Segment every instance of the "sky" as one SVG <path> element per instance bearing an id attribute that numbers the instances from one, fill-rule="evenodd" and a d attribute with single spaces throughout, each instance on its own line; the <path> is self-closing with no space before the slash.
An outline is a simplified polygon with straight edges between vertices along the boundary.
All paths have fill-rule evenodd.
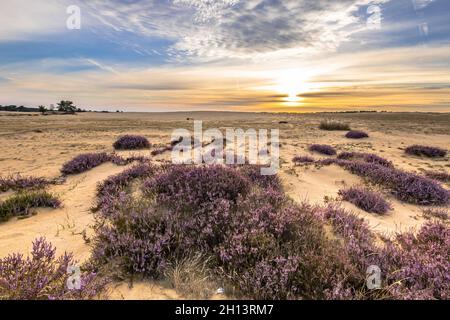
<path id="1" fill-rule="evenodd" d="M 78 107 L 96 110 L 152 111 L 218 110 L 225 111 L 302 112 L 329 110 L 349 110 L 450 111 L 450 0 L 141 0 L 0 0 L 0 105 L 11 104 L 33 106 L 54 104 L 61 100 L 73 100 Z"/>

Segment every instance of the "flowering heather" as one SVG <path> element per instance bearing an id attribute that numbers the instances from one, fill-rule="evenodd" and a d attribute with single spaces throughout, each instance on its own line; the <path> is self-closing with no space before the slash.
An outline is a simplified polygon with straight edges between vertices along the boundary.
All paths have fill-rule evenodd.
<path id="1" fill-rule="evenodd" d="M 100 165 L 111 160 L 111 155 L 104 153 L 88 153 L 84 154 L 80 154 L 71 160 L 65 163 L 60 171 L 65 175 L 76 174 L 82 173 Z M 115 161 L 118 159 L 114 157 Z"/>
<path id="2" fill-rule="evenodd" d="M 18 191 L 28 189 L 41 189 L 52 183 L 52 182 L 44 178 L 38 177 L 25 177 L 20 175 L 11 176 L 6 178 L 0 177 L 0 192 L 5 192 L 9 190 Z"/>
<path id="3" fill-rule="evenodd" d="M 321 130 L 334 131 L 349 131 L 350 129 L 349 125 L 345 123 L 341 123 L 336 121 L 324 121 L 322 122 L 321 122 L 319 127 Z"/>
<path id="4" fill-rule="evenodd" d="M 341 254 L 351 256 L 351 261 L 356 267 L 354 275 L 359 275 L 363 280 L 357 294 L 352 298 L 373 299 L 449 299 L 450 293 L 450 266 L 448 262 L 450 243 L 450 229 L 447 225 L 437 222 L 429 222 L 424 225 L 417 234 L 410 232 L 399 234 L 393 239 L 387 240 L 384 246 L 375 245 L 375 237 L 363 220 L 339 208 L 333 207 L 327 207 L 324 213 L 325 218 L 330 221 L 335 232 L 343 238 L 344 242 Z M 369 291 L 363 286 L 366 268 L 371 265 L 378 265 L 382 272 L 382 290 Z M 338 289 L 330 292 L 328 298 L 348 298 L 348 290 L 343 290 L 338 285 Z"/>
<path id="5" fill-rule="evenodd" d="M 450 191 L 445 189 L 433 180 L 415 174 L 392 168 L 388 168 L 377 164 L 371 163 L 344 161 L 339 163 L 344 166 L 345 169 L 366 179 L 371 183 L 383 186 L 391 190 L 389 191 L 400 200 L 421 205 L 444 205 L 448 203 L 450 195 Z"/>
<path id="6" fill-rule="evenodd" d="M 450 174 L 446 173 L 447 172 L 430 171 L 426 171 L 425 174 L 426 177 L 443 182 L 444 183 L 450 183 Z"/>
<path id="7" fill-rule="evenodd" d="M 147 178 L 154 174 L 156 170 L 156 168 L 150 164 L 146 163 L 141 163 L 130 168 L 116 175 L 109 177 L 104 181 L 98 185 L 97 190 L 97 195 L 98 199 L 97 203 L 99 208 L 106 210 L 107 207 L 112 205 L 118 197 L 120 193 L 124 191 L 129 185 L 133 180 L 140 178 Z"/>
<path id="8" fill-rule="evenodd" d="M 340 190 L 339 194 L 343 200 L 351 203 L 363 210 L 370 213 L 385 214 L 391 209 L 391 205 L 383 198 L 381 194 L 371 191 L 361 187 L 352 187 Z"/>
<path id="9" fill-rule="evenodd" d="M 309 150 L 313 152 L 317 152 L 326 155 L 336 155 L 336 151 L 332 146 L 326 145 L 314 144 L 309 147 Z"/>
<path id="10" fill-rule="evenodd" d="M 418 156 L 424 156 L 432 158 L 439 157 L 443 157 L 447 154 L 447 150 L 436 147 L 427 146 L 419 145 L 414 145 L 406 148 L 405 151 L 406 154 Z"/>
<path id="11" fill-rule="evenodd" d="M 437 243 L 448 240 L 448 228 L 430 227 L 421 231 L 426 237 L 418 237 L 418 248 L 391 241 L 385 248 L 375 244 L 377 239 L 363 220 L 336 207 L 328 207 L 322 210 L 305 204 L 296 204 L 286 197 L 281 189 L 273 188 L 274 181 L 266 181 L 255 175 L 257 169 L 244 166 L 192 166 L 168 165 L 152 173 L 143 185 L 144 198 L 136 198 L 125 184 L 129 183 L 127 178 L 117 178 L 117 183 L 110 182 L 106 185 L 119 186 L 111 190 L 120 190 L 116 197 L 116 205 L 100 208 L 111 213 L 100 216 L 97 227 L 98 232 L 93 252 L 93 265 L 119 270 L 119 276 L 137 273 L 155 279 L 164 277 L 177 262 L 189 257 L 192 252 L 197 252 L 206 258 L 208 272 L 238 297 L 258 299 L 364 299 L 387 298 L 403 299 L 409 297 L 415 288 L 419 288 L 421 298 L 440 298 L 448 296 L 448 286 L 443 278 L 448 277 L 448 265 L 442 257 L 448 257 L 448 244 L 435 247 Z M 385 280 L 383 291 L 369 291 L 366 287 L 366 267 L 379 264 Z M 325 224 L 330 224 L 333 230 L 330 238 L 325 230 Z M 424 269 L 426 259 L 433 269 Z M 406 281 L 400 276 L 411 276 L 411 280 Z M 413 263 L 416 258 L 420 263 L 416 268 Z M 401 236 L 409 240 L 410 234 Z M 429 279 L 422 279 L 422 274 Z"/>
<path id="12" fill-rule="evenodd" d="M 350 131 L 345 135 L 346 138 L 353 139 L 357 139 L 368 138 L 369 136 L 366 132 L 354 130 Z"/>
<path id="13" fill-rule="evenodd" d="M 353 160 L 353 161 L 357 160 L 364 161 L 364 162 L 377 164 L 386 167 L 393 168 L 394 166 L 392 162 L 379 156 L 375 154 L 369 153 L 347 152 L 341 152 L 337 157 L 338 159 L 347 160 Z"/>
<path id="14" fill-rule="evenodd" d="M 323 298 L 324 289 L 331 289 L 330 277 L 345 276 L 345 268 L 340 265 L 338 254 L 333 242 L 328 241 L 321 223 L 315 216 L 313 207 L 305 205 L 295 205 L 278 188 L 278 179 L 266 179 L 256 174 L 258 169 L 245 166 L 181 166 L 171 165 L 147 180 L 142 187 L 147 198 L 133 200 L 131 194 L 126 191 L 120 193 L 122 207 L 116 207 L 114 214 L 103 215 L 107 223 L 100 222 L 92 260 L 101 266 L 112 264 L 127 273 L 140 273 L 153 278 L 163 277 L 168 268 L 191 252 L 199 252 L 210 258 L 209 266 L 218 279 L 227 282 L 237 290 L 236 294 L 246 297 L 271 299 L 304 298 Z M 259 187 L 252 187 L 252 183 Z"/>
<path id="15" fill-rule="evenodd" d="M 151 144 L 150 143 L 145 137 L 136 135 L 126 135 L 119 137 L 119 138 L 113 145 L 114 149 L 119 150 L 133 150 L 150 148 Z"/>
<path id="16" fill-rule="evenodd" d="M 234 169 L 223 166 L 215 166 L 191 167 L 183 165 L 178 165 L 157 176 L 146 181 L 143 188 L 144 192 L 148 194 L 157 194 L 160 201 L 166 201 L 170 204 L 174 200 L 178 203 L 185 205 L 193 205 L 195 206 L 218 199 L 223 199 L 235 201 L 239 196 L 248 192 L 250 188 L 250 180 L 238 172 Z"/>
<path id="17" fill-rule="evenodd" d="M 25 258 L 20 254 L 13 254 L 0 260 L 0 300 L 55 300 L 92 299 L 97 298 L 106 285 L 106 281 L 98 279 L 95 274 L 85 272 L 81 274 L 81 285 L 80 289 L 70 290 L 67 285 L 69 277 L 68 268 L 76 265 L 72 255 L 67 253 L 57 258 L 55 254 L 56 249 L 42 237 L 34 241 L 31 256 Z"/>
<path id="18" fill-rule="evenodd" d="M 354 174 L 362 177 L 372 184 L 379 185 L 389 189 L 391 193 L 401 201 L 423 205 L 444 205 L 449 202 L 450 192 L 431 179 L 393 168 L 386 167 L 375 163 L 368 163 L 360 161 L 352 161 L 340 159 L 326 159 L 315 162 L 320 165 L 328 165 L 335 164 L 340 166 Z"/>
<path id="19" fill-rule="evenodd" d="M 251 182 L 257 185 L 262 188 L 271 188 L 275 190 L 282 191 L 282 185 L 281 181 L 277 175 L 261 175 L 261 168 L 264 166 L 256 165 L 247 165 L 239 166 L 238 170 L 242 173 L 248 178 L 249 178 Z"/>
<path id="20" fill-rule="evenodd" d="M 393 299 L 428 299 L 432 300 L 437 299 L 448 300 L 450 297 L 450 265 L 448 260 L 450 255 L 450 229 L 448 225 L 434 221 L 425 223 L 417 234 L 410 232 L 397 235 L 392 241 L 388 241 L 386 245 L 379 251 L 379 265 L 384 274 L 388 292 Z"/>
<path id="21" fill-rule="evenodd" d="M 308 156 L 295 156 L 292 160 L 295 164 L 308 163 L 314 163 L 315 161 L 312 157 Z"/>
<path id="22" fill-rule="evenodd" d="M 31 192 L 24 192 L 14 195 L 6 200 L 0 203 L 0 221 L 6 221 L 13 217 L 20 216 L 26 216 L 31 214 L 33 208 L 44 207 L 52 208 L 56 208 L 60 207 L 61 203 L 57 198 L 47 192 L 43 191 L 35 191 Z"/>

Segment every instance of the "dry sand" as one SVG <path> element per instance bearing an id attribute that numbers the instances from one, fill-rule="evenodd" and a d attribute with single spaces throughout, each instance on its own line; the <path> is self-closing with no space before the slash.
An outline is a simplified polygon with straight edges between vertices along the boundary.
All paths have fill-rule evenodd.
<path id="1" fill-rule="evenodd" d="M 119 135 L 129 133 L 146 135 L 156 147 L 168 144 L 173 129 L 182 128 L 193 130 L 192 118 L 204 121 L 204 129 L 213 128 L 224 129 L 228 127 L 245 129 L 280 128 L 281 156 L 281 166 L 280 175 L 287 192 L 295 201 L 307 201 L 319 204 L 336 199 L 338 190 L 343 186 L 348 186 L 363 183 L 359 178 L 334 165 L 318 169 L 314 167 L 294 166 L 291 161 L 293 155 L 308 154 L 318 159 L 324 156 L 310 154 L 307 148 L 310 143 L 321 143 L 333 145 L 340 151 L 372 152 L 393 161 L 396 166 L 409 171 L 438 170 L 450 172 L 449 157 L 436 160 L 405 156 L 402 149 L 411 144 L 425 144 L 446 148 L 450 147 L 450 114 L 391 113 L 307 114 L 221 113 L 200 112 L 196 113 L 175 113 L 153 114 L 124 113 L 118 114 L 91 113 L 61 116 L 57 115 L 47 116 L 32 114 L 0 113 L 0 176 L 18 173 L 53 178 L 58 176 L 62 164 L 76 155 L 86 152 L 113 151 L 112 144 Z M 69 177 L 64 184 L 50 187 L 50 191 L 59 195 L 64 205 L 58 210 L 39 209 L 38 214 L 27 219 L 15 220 L 0 224 L 0 258 L 14 252 L 28 253 L 35 237 L 44 236 L 56 246 L 59 252 L 71 251 L 80 262 L 89 258 L 90 248 L 85 240 L 92 236 L 93 217 L 89 210 L 95 199 L 95 187 L 104 179 L 125 169 L 111 164 L 105 164 L 85 173 Z M 421 207 L 405 204 L 388 197 L 395 207 L 387 216 L 379 216 L 367 213 L 348 203 L 342 204 L 367 220 L 371 227 L 380 234 L 389 234 L 410 229 L 417 229 L 425 220 L 421 216 Z M 184 297 L 161 283 L 139 282 L 132 287 L 124 283 L 115 285 L 110 296 L 115 299 L 180 299 Z M 344 138 L 345 132 L 318 130 L 318 124 L 325 119 L 333 119 L 350 123 L 353 129 L 364 129 L 370 133 L 370 138 L 361 140 L 351 140 Z M 159 161 L 169 159 L 169 153 L 154 158 Z M 7 198 L 11 193 L 0 194 L 0 200 Z M 149 155 L 149 151 L 141 151 L 140 154 Z M 278 124 L 286 120 L 289 124 Z M 120 154 L 129 155 L 129 151 Z"/>

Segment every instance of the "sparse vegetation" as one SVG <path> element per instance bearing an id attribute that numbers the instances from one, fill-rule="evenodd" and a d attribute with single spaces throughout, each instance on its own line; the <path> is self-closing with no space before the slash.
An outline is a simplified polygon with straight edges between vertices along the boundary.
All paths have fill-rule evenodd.
<path id="1" fill-rule="evenodd" d="M 425 176 L 432 179 L 445 183 L 450 183 L 450 174 L 446 173 L 447 172 L 431 171 L 425 171 Z"/>
<path id="2" fill-rule="evenodd" d="M 0 222 L 6 221 L 13 217 L 23 216 L 27 216 L 32 214 L 32 209 L 42 207 L 57 208 L 62 204 L 56 197 L 49 193 L 45 191 L 28 191 L 26 192 L 22 192 L 14 195 L 2 202 L 0 202 Z"/>
<path id="3" fill-rule="evenodd" d="M 425 218 L 430 219 L 435 218 L 440 219 L 445 221 L 449 219 L 449 213 L 447 209 L 443 208 L 427 208 L 422 211 Z"/>
<path id="4" fill-rule="evenodd" d="M 323 130 L 332 131 L 347 131 L 351 130 L 350 126 L 348 124 L 335 121 L 322 121 L 319 126 L 319 129 Z"/>
<path id="5" fill-rule="evenodd" d="M 442 157 L 446 156 L 447 152 L 447 150 L 441 148 L 429 146 L 417 145 L 413 145 L 406 148 L 405 151 L 406 154 L 418 156 L 423 156 L 431 158 Z"/>
<path id="6" fill-rule="evenodd" d="M 343 199 L 341 200 L 347 201 L 353 204 L 359 208 L 367 212 L 371 213 L 384 214 L 388 212 L 392 208 L 390 204 L 384 199 L 382 195 L 376 192 L 367 189 L 363 187 L 352 187 L 348 188 L 339 190 L 339 196 Z"/>

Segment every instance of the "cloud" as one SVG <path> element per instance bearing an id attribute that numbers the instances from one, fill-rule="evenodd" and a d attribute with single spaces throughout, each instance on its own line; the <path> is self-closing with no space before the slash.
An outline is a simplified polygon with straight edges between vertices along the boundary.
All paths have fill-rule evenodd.
<path id="1" fill-rule="evenodd" d="M 247 59 L 282 58 L 326 51 L 334 51 L 343 42 L 348 41 L 353 33 L 365 28 L 365 24 L 356 13 L 360 7 L 370 4 L 387 2 L 389 0 L 343 0 L 339 1 L 327 0 L 223 0 L 213 1 L 209 0 L 131 1 L 103 1 L 96 0 L 83 3 L 89 15 L 99 23 L 115 32 L 129 32 L 149 37 L 159 37 L 172 40 L 174 44 L 169 49 L 168 56 L 179 61 L 189 58 L 195 61 L 209 61 L 223 59 Z"/>

